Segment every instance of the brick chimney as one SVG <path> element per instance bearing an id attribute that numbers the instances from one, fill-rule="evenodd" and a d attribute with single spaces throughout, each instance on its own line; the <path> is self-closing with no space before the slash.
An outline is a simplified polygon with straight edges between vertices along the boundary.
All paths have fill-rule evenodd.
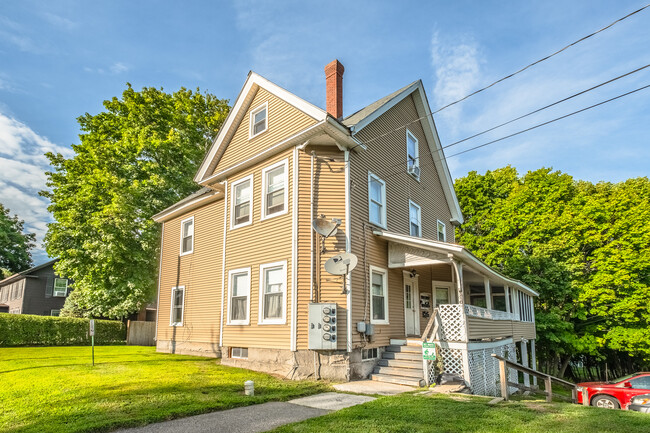
<path id="1" fill-rule="evenodd" d="M 342 85 L 342 79 L 344 71 L 344 66 L 337 60 L 335 60 L 326 65 L 324 69 L 326 77 L 326 111 L 335 118 L 339 119 L 343 116 Z"/>

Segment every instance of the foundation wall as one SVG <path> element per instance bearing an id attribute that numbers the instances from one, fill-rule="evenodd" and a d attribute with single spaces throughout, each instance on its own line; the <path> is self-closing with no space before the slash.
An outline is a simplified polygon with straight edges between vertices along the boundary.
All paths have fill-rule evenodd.
<path id="1" fill-rule="evenodd" d="M 216 343 L 187 341 L 158 340 L 156 344 L 156 352 L 175 354 L 211 357 L 216 358 L 220 358 L 222 354 L 221 350 Z"/>

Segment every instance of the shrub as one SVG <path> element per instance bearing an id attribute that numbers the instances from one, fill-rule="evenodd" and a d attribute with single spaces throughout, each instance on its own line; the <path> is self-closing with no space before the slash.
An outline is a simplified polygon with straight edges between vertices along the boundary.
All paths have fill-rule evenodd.
<path id="1" fill-rule="evenodd" d="M 54 317 L 47 316 L 0 314 L 0 347 L 23 346 L 51 346 L 84 345 L 90 344 L 91 340 L 89 333 L 89 319 Z M 126 337 L 126 326 L 121 321 L 95 320 L 95 343 L 99 345 L 124 344 Z"/>

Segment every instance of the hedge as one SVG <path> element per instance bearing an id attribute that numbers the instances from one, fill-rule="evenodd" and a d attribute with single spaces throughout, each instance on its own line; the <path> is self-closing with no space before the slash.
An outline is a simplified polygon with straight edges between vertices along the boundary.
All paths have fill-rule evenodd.
<path id="1" fill-rule="evenodd" d="M 0 347 L 23 346 L 52 346 L 83 345 L 90 344 L 91 340 L 89 333 L 89 319 L 42 316 L 30 315 L 0 314 Z M 126 339 L 126 325 L 119 321 L 95 320 L 95 345 L 124 344 Z"/>

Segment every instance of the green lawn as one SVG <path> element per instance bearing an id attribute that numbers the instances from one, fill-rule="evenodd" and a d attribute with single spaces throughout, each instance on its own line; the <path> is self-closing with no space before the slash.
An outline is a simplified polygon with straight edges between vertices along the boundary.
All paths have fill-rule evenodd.
<path id="1" fill-rule="evenodd" d="M 528 401 L 500 403 L 496 405 L 489 405 L 490 398 L 463 396 L 445 396 L 441 395 L 425 396 L 404 394 L 392 397 L 381 397 L 372 402 L 342 410 L 325 416 L 278 428 L 273 432 L 343 432 L 347 433 L 360 432 L 427 432 L 454 433 L 465 432 L 488 433 L 577 433 L 650 432 L 650 415 L 629 412 L 599 409 L 564 403 L 547 404 L 542 401 Z"/>
<path id="2" fill-rule="evenodd" d="M 104 432 L 120 427 L 138 425 L 195 414 L 276 400 L 281 401 L 328 390 L 328 385 L 311 382 L 285 381 L 263 374 L 225 366 L 210 358 L 155 353 L 154 347 L 118 346 L 95 347 L 95 367 L 91 366 L 90 347 L 20 348 L 0 348 L 0 432 Z M 255 380 L 255 397 L 243 396 L 244 380 Z"/>

